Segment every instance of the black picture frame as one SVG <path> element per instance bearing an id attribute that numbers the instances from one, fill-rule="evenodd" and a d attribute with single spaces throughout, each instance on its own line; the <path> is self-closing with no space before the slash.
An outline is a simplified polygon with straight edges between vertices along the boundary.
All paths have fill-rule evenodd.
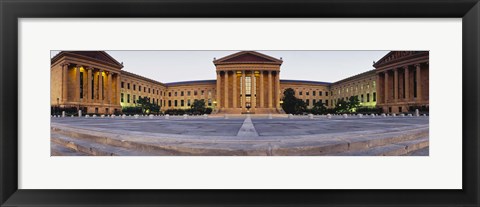
<path id="1" fill-rule="evenodd" d="M 1 206 L 479 206 L 479 148 L 479 81 L 480 5 L 477 0 L 344 0 L 287 0 L 283 1 L 267 0 L 250 1 L 230 0 L 146 0 L 142 1 L 130 0 L 109 1 L 79 0 L 0 0 L 0 24 L 1 32 L 0 41 L 1 49 L 0 64 L 0 202 Z M 18 118 L 18 18 L 101 18 L 178 17 L 187 18 L 210 17 L 261 17 L 287 17 L 302 18 L 309 17 L 328 18 L 332 17 L 369 18 L 462 18 L 462 47 L 463 57 L 462 61 L 463 149 L 463 190 L 457 190 L 24 190 L 18 189 L 18 146 L 17 142 Z"/>

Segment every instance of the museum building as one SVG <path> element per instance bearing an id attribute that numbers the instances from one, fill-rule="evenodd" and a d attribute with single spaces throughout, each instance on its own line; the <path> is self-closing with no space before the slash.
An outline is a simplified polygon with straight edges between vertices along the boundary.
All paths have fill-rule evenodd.
<path id="1" fill-rule="evenodd" d="M 248 112 L 260 114 L 269 113 L 284 113 L 281 107 L 281 100 L 284 90 L 288 88 L 294 89 L 296 97 L 305 101 L 310 108 L 317 102 L 323 102 L 327 107 L 332 108 L 340 100 L 347 100 L 351 96 L 358 96 L 362 107 L 381 107 L 384 112 L 394 113 L 407 112 L 410 106 L 428 106 L 429 92 L 429 51 L 391 51 L 378 61 L 373 64 L 374 69 L 344 79 L 333 83 L 307 80 L 294 80 L 280 79 L 282 60 L 254 51 L 242 51 L 217 59 L 213 60 L 217 78 L 213 80 L 204 80 L 164 83 L 122 70 L 124 65 L 103 51 L 63 51 L 51 58 L 51 105 L 63 107 L 79 107 L 90 113 L 109 114 L 120 112 L 122 107 L 135 106 L 137 100 L 142 97 L 146 97 L 153 103 L 160 105 L 162 111 L 170 109 L 188 109 L 195 100 L 204 100 L 207 107 L 212 108 L 214 113 L 221 113 L 238 114 Z"/>

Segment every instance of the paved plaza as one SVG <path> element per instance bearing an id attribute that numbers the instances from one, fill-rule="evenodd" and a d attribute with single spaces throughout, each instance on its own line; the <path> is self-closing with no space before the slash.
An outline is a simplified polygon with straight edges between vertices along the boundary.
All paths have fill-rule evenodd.
<path id="1" fill-rule="evenodd" d="M 130 131 L 152 133 L 205 136 L 237 136 L 237 135 L 247 115 L 237 116 L 232 116 L 227 119 L 223 117 L 211 117 L 207 119 L 203 119 L 203 117 L 189 117 L 189 119 L 185 119 L 181 116 L 176 117 L 172 116 L 167 120 L 162 116 L 152 118 L 144 117 L 136 119 L 132 117 L 124 119 L 118 118 L 52 118 L 52 123 L 67 125 L 78 128 L 93 129 L 103 131 Z M 280 118 L 277 117 L 270 119 L 264 116 L 251 116 L 253 125 L 260 136 L 290 136 L 316 134 L 324 134 L 344 132 L 372 131 L 377 130 L 400 128 L 414 126 L 428 125 L 429 117 L 385 117 L 365 118 L 349 117 L 351 118 L 336 117 L 329 119 L 323 116 L 317 116 L 309 120 L 307 116 L 294 116 L 294 118 L 290 119 L 284 117 Z"/>
<path id="2" fill-rule="evenodd" d="M 376 116 L 377 117 L 365 116 L 361 117 L 355 116 L 334 116 L 330 119 L 325 116 L 277 116 L 271 117 L 259 115 L 237 115 L 228 117 L 220 116 L 213 117 L 193 116 L 188 117 L 178 116 L 132 117 L 125 117 L 83 118 L 73 117 L 65 118 L 55 117 L 51 119 L 52 129 L 52 140 L 57 140 L 56 144 L 61 143 L 63 138 L 66 143 L 71 143 L 84 137 L 97 137 L 109 140 L 113 143 L 120 142 L 117 147 L 121 147 L 131 142 L 128 146 L 146 145 L 168 150 L 158 154 L 154 151 L 148 151 L 158 155 L 231 155 L 260 155 L 264 154 L 269 155 L 313 155 L 322 154 L 345 155 L 368 155 L 381 154 L 385 151 L 404 150 L 401 154 L 407 155 L 422 156 L 428 155 L 428 130 L 429 116 L 410 117 Z M 422 151 L 415 152 L 410 145 L 418 146 L 420 142 L 422 146 Z M 385 146 L 381 149 L 372 150 L 379 146 Z M 362 150 L 355 151 L 355 146 Z"/>

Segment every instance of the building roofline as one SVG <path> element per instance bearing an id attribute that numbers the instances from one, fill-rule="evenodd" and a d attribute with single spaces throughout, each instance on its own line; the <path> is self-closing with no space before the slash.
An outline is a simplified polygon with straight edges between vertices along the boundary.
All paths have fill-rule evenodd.
<path id="1" fill-rule="evenodd" d="M 122 69 L 121 73 L 124 74 L 132 76 L 136 78 L 141 79 L 147 81 L 153 82 L 157 84 L 159 84 L 163 86 L 167 86 L 166 85 L 165 83 L 162 83 L 158 81 L 148 78 L 145 77 L 134 73 L 123 70 Z"/>
<path id="2" fill-rule="evenodd" d="M 280 82 L 288 82 L 305 83 L 320 84 L 329 85 L 332 84 L 328 82 L 316 81 L 302 80 L 298 80 L 284 79 L 280 79 Z"/>
<path id="3" fill-rule="evenodd" d="M 166 86 L 172 86 L 188 84 L 193 84 L 210 83 L 216 83 L 216 79 L 210 79 L 208 80 L 199 80 L 187 81 L 183 81 L 175 82 L 165 83 Z"/>
<path id="4" fill-rule="evenodd" d="M 348 77 L 332 83 L 332 85 L 337 84 L 351 80 L 365 75 L 369 75 L 369 73 L 373 73 L 374 74 L 376 73 L 376 69 L 372 69 L 370 70 L 369 70 L 365 72 L 364 72 L 351 76 Z"/>

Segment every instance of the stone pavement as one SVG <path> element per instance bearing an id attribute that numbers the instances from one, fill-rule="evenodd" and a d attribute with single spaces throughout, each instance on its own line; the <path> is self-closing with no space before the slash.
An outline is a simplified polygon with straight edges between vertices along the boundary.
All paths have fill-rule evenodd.
<path id="1" fill-rule="evenodd" d="M 156 156 L 201 155 L 205 156 L 238 155 L 252 155 L 256 156 L 275 155 L 287 156 L 310 155 L 357 156 L 396 155 L 428 156 L 429 117 L 375 117 L 367 118 L 334 116 L 330 119 L 323 116 L 315 116 L 312 120 L 306 116 L 294 116 L 293 118 L 277 117 L 270 119 L 266 116 L 232 116 L 227 119 L 223 117 L 210 117 L 206 119 L 199 117 L 174 117 L 167 119 L 163 117 L 155 117 L 151 119 L 147 117 L 131 118 L 52 118 L 51 124 L 52 144 L 52 155 L 77 155 L 81 153 L 100 156 L 114 155 L 127 156 Z M 66 153 L 71 149 L 73 153 Z"/>

